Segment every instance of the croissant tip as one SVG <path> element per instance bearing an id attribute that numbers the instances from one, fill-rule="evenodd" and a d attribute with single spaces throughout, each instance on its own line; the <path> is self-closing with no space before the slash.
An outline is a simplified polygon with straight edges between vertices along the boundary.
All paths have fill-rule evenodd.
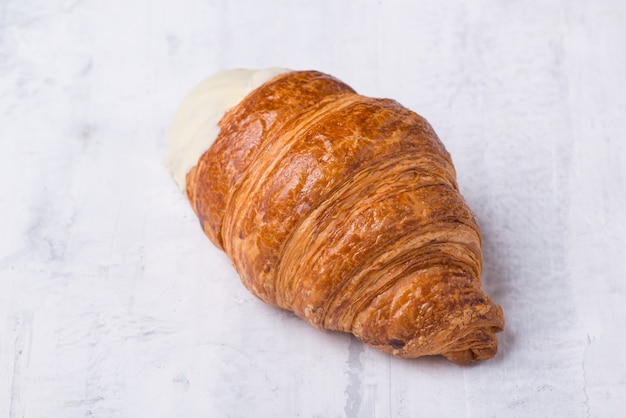
<path id="1" fill-rule="evenodd" d="M 441 354 L 452 362 L 459 365 L 467 365 L 471 363 L 492 358 L 497 354 L 498 348 L 498 343 L 496 333 L 502 331 L 502 327 L 496 326 L 474 330 L 470 338 L 464 338 L 463 343 L 447 352 Z M 459 346 L 467 348 L 460 349 Z"/>
<path id="2" fill-rule="evenodd" d="M 476 362 L 489 359 L 494 357 L 497 353 L 497 345 L 494 345 L 490 347 L 478 348 L 472 348 L 460 351 L 454 351 L 442 354 L 444 357 L 453 363 L 464 366 Z"/>

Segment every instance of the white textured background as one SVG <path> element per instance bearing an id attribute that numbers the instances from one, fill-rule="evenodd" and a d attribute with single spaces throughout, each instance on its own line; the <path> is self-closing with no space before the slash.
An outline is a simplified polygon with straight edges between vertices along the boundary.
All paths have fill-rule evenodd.
<path id="1" fill-rule="evenodd" d="M 299 1 L 1 0 L 0 5 L 0 417 L 258 417 L 575 416 L 623 416 L 626 405 L 626 134 L 626 2 L 621 0 L 493 1 Z M 167 127 L 182 97 L 200 80 L 223 68 L 271 66 L 322 70 L 336 75 L 364 94 L 394 98 L 428 118 L 454 157 L 462 192 L 478 216 L 484 235 L 484 287 L 504 309 L 507 323 L 497 358 L 465 369 L 440 359 L 399 360 L 372 350 L 346 335 L 320 332 L 292 316 L 263 305 L 242 288 L 228 260 L 205 239 L 189 207 L 162 166 Z"/>

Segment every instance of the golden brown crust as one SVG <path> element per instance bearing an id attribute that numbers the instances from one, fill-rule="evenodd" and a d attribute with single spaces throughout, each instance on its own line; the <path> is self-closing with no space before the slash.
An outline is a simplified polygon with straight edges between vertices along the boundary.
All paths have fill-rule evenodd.
<path id="1" fill-rule="evenodd" d="M 218 138 L 187 176 L 187 193 L 209 239 L 228 254 L 247 288 L 265 302 L 292 311 L 318 328 L 351 332 L 366 343 L 397 356 L 410 357 L 439 354 L 460 365 L 494 356 L 498 347 L 495 333 L 504 329 L 502 310 L 481 290 L 481 237 L 474 216 L 459 193 L 451 158 L 426 120 L 392 100 L 362 97 L 342 82 L 317 71 L 284 73 L 254 91 L 222 118 Z"/>

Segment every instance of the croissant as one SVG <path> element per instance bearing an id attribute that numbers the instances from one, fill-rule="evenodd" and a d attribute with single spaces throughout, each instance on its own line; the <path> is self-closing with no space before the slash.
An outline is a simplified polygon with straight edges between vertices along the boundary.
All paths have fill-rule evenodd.
<path id="1" fill-rule="evenodd" d="M 451 158 L 427 120 L 392 100 L 365 97 L 332 76 L 319 72 L 273 69 L 261 71 L 234 70 L 220 74 L 197 87 L 184 101 L 171 127 L 166 164 L 186 194 L 208 238 L 228 255 L 246 288 L 264 302 L 292 312 L 317 328 L 351 333 L 370 346 L 399 357 L 412 358 L 429 355 L 442 355 L 457 365 L 490 358 L 497 353 L 496 333 L 504 329 L 503 311 L 481 290 L 481 235 L 475 217 L 460 195 Z"/>

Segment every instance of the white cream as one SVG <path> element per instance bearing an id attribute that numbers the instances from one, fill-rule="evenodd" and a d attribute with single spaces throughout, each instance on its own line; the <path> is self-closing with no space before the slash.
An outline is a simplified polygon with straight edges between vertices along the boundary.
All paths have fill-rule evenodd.
<path id="1" fill-rule="evenodd" d="M 291 70 L 281 68 L 272 68 L 261 70 L 243 69 L 227 70 L 219 73 L 199 84 L 188 94 L 177 111 L 169 131 L 165 165 L 182 191 L 186 191 L 186 175 L 197 163 L 201 155 L 208 150 L 219 134 L 218 122 L 228 110 L 236 105 L 255 89 L 280 74 Z"/>

